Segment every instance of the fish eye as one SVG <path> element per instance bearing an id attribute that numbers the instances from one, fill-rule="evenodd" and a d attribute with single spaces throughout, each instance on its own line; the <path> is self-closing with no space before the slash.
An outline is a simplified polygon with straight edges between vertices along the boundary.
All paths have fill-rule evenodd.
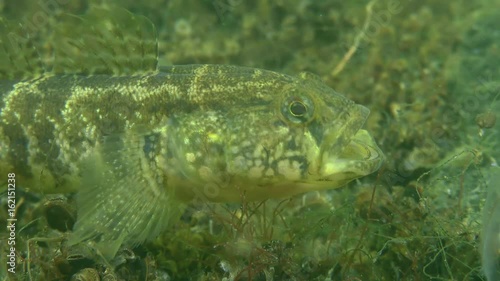
<path id="1" fill-rule="evenodd" d="M 290 113 L 294 116 L 296 117 L 300 117 L 304 116 L 307 112 L 307 108 L 305 104 L 300 101 L 292 101 L 290 104 L 289 109 Z"/>
<path id="2" fill-rule="evenodd" d="M 301 124 L 309 122 L 312 119 L 314 110 L 314 105 L 312 101 L 308 97 L 304 96 L 294 96 L 296 95 L 287 97 L 281 107 L 282 115 L 289 121 L 296 124 Z"/>

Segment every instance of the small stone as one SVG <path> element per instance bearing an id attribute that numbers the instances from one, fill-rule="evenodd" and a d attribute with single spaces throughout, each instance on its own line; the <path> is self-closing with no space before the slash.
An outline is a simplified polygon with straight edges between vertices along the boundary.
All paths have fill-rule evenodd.
<path id="1" fill-rule="evenodd" d="M 192 29 L 191 25 L 189 21 L 185 19 L 180 19 L 175 22 L 175 26 L 174 27 L 175 33 L 179 34 L 181 36 L 187 37 L 191 35 L 192 33 Z"/>
<path id="2" fill-rule="evenodd" d="M 496 122 L 496 115 L 492 112 L 484 112 L 486 113 L 481 113 L 476 116 L 475 120 L 477 125 L 481 128 L 490 128 L 494 126 Z"/>
<path id="3" fill-rule="evenodd" d="M 98 271 L 92 268 L 84 268 L 74 275 L 72 276 L 71 281 L 100 281 L 100 277 Z"/>
<path id="4" fill-rule="evenodd" d="M 66 198 L 60 197 L 48 199 L 50 200 L 44 204 L 45 210 L 45 216 L 47 220 L 48 224 L 52 229 L 56 229 L 62 232 L 65 232 L 72 229 L 76 219 L 76 210 L 73 204 L 69 203 Z"/>

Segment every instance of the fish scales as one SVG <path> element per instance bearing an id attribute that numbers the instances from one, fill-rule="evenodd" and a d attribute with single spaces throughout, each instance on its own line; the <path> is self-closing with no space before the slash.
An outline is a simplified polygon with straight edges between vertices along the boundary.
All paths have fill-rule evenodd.
<path id="1" fill-rule="evenodd" d="M 209 65 L 165 67 L 162 72 L 141 76 L 129 76 L 117 77 L 106 75 L 83 76 L 79 75 L 55 75 L 16 83 L 4 88 L 1 112 L 3 129 L 10 134 L 8 140 L 2 140 L 2 144 L 19 144 L 19 149 L 12 149 L 2 160 L 7 163 L 13 163 L 12 171 L 21 176 L 20 180 L 32 178 L 44 168 L 45 176 L 55 179 L 54 186 L 64 192 L 78 190 L 73 181 L 64 183 L 64 178 L 79 174 L 71 166 L 85 156 L 101 136 L 125 131 L 138 124 L 154 128 L 160 127 L 170 114 L 190 111 L 201 108 L 208 111 L 222 107 L 256 103 L 271 99 L 265 92 L 274 91 L 290 82 L 288 77 L 277 73 L 240 67 Z"/>
<path id="2" fill-rule="evenodd" d="M 54 60 L 43 66 L 39 53 L 17 27 L 4 21 L 0 28 L 0 87 L 0 174 L 15 173 L 18 185 L 30 190 L 48 193 L 77 192 L 78 218 L 68 242 L 71 246 L 89 240 L 106 259 L 112 259 L 121 245 L 134 245 L 156 236 L 182 214 L 184 202 L 194 199 L 215 202 L 229 202 L 286 197 L 310 191 L 335 188 L 376 171 L 384 160 L 383 154 L 366 130 L 361 129 L 369 113 L 368 109 L 351 101 L 333 90 L 314 75 L 303 73 L 296 77 L 265 70 L 227 65 L 191 65 L 158 67 L 155 29 L 148 20 L 118 9 L 92 7 L 85 16 L 71 17 L 55 31 L 53 46 Z M 130 26 L 140 40 L 116 28 Z M 6 182 L 0 182 L 0 187 L 6 187 Z M 116 39 L 116 34 L 122 34 L 123 38 Z"/>

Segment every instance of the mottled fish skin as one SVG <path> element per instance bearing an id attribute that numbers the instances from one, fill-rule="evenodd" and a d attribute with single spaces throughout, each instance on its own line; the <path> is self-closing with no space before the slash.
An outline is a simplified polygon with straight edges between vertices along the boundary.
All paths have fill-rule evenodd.
<path id="1" fill-rule="evenodd" d="M 18 174 L 20 183 L 26 186 L 37 186 L 45 192 L 65 192 L 78 190 L 78 166 L 73 165 L 91 152 L 95 145 L 103 136 L 121 134 L 137 125 L 154 130 L 167 125 L 168 117 L 200 110 L 211 111 L 243 104 L 254 104 L 271 100 L 269 94 L 291 82 L 291 77 L 268 71 L 232 66 L 202 65 L 164 67 L 162 72 L 133 77 L 127 76 L 94 75 L 90 76 L 70 75 L 53 75 L 15 83 L 8 81 L 0 81 L 0 89 L 4 90 L 1 96 L 1 127 L 5 132 L 1 138 L 2 147 L 11 147 L 7 153 L 1 155 L 3 163 L 9 163 L 8 169 Z M 38 185 L 28 181 L 33 179 Z"/>
<path id="2" fill-rule="evenodd" d="M 111 259 L 122 244 L 137 244 L 156 236 L 182 213 L 182 201 L 194 199 L 222 202 L 286 197 L 309 191 L 335 188 L 376 171 L 383 162 L 384 156 L 369 134 L 361 128 L 369 114 L 368 109 L 351 101 L 330 88 L 313 75 L 305 73 L 295 77 L 259 69 L 221 65 L 197 65 L 175 66 L 145 70 L 157 64 L 148 60 L 147 64 L 139 62 L 132 65 L 148 65 L 137 73 L 117 73 L 121 63 L 110 62 L 114 71 L 103 70 L 68 73 L 67 68 L 29 77 L 22 72 L 30 66 L 19 67 L 20 76 L 7 73 L 8 67 L 0 68 L 0 174 L 14 172 L 19 186 L 46 193 L 78 192 L 78 220 L 69 239 L 69 245 L 91 240 L 106 259 Z M 14 68 L 15 56 L 0 53 L 0 57 L 10 59 Z M 137 40 L 129 44 L 136 50 L 144 47 Z M 82 51 L 89 48 L 81 46 Z"/>
<path id="3" fill-rule="evenodd" d="M 323 122 L 336 126 L 339 133 L 345 130 L 344 137 L 335 134 L 330 140 L 331 148 L 324 153 L 340 152 L 351 140 L 366 118 L 367 110 L 322 85 L 318 81 L 292 77 L 269 71 L 241 67 L 217 65 L 171 66 L 158 73 L 132 77 L 126 76 L 120 77 L 105 75 L 82 76 L 76 75 L 56 75 L 10 84 L 10 88 L 2 96 L 1 127 L 4 133 L 1 139 L 2 147 L 10 147 L 7 153 L 2 155 L 2 161 L 9 164 L 8 170 L 17 173 L 21 185 L 37 188 L 46 193 L 79 191 L 81 174 L 79 163 L 94 152 L 96 144 L 117 135 L 136 134 L 148 136 L 145 132 L 166 134 L 166 130 L 176 130 L 176 137 L 170 137 L 171 141 L 184 141 L 178 136 L 183 135 L 192 139 L 217 137 L 227 145 L 228 140 L 236 143 L 231 147 L 222 147 L 212 154 L 217 158 L 227 154 L 223 150 L 230 150 L 236 161 L 245 162 L 249 161 L 262 163 L 243 164 L 248 172 L 258 178 L 272 178 L 280 175 L 280 159 L 294 158 L 297 164 L 311 166 L 305 167 L 295 176 L 294 181 L 313 179 L 316 173 L 320 178 L 321 163 L 315 163 L 306 157 L 309 149 L 320 149 L 325 141 Z M 300 99 L 306 92 L 327 91 L 327 97 L 313 96 L 308 97 L 317 112 L 308 121 L 312 146 L 300 147 L 291 139 L 274 140 L 286 142 L 273 155 L 272 144 L 266 144 L 272 138 L 252 140 L 264 132 L 273 135 L 286 128 L 285 137 L 296 131 L 305 134 L 306 127 L 299 123 L 288 128 L 287 120 L 279 111 L 280 104 Z M 197 143 L 171 144 L 176 152 L 182 147 L 184 156 L 165 151 L 160 162 L 168 168 L 168 161 L 186 161 L 180 166 L 192 166 L 198 169 L 207 163 L 198 163 L 194 156 L 210 145 L 217 148 L 218 142 Z M 233 113 L 235 117 L 230 120 L 232 128 L 220 133 L 213 127 L 210 132 L 206 127 L 228 125 L 228 121 L 221 120 Z M 242 121 L 246 128 L 236 128 L 238 119 L 258 118 L 267 117 L 257 123 Z M 250 149 L 238 153 L 245 145 L 254 148 L 260 140 L 261 152 Z M 221 195 L 221 201 L 237 200 L 239 193 L 231 196 Z M 335 111 L 321 108 L 329 98 Z M 273 197 L 288 196 L 298 192 L 286 191 Z M 247 195 L 255 199 L 263 199 L 273 193 L 264 195 Z M 204 124 L 196 124 L 196 117 L 205 120 Z M 223 136 L 231 131 L 241 136 Z M 360 170 L 372 171 L 373 167 L 360 167 Z M 275 160 L 260 159 L 263 154 Z M 192 114 L 193 120 L 185 121 Z M 344 127 L 349 123 L 353 128 Z M 176 159 L 166 159 L 167 155 Z M 221 137 L 233 137 L 225 140 Z"/>

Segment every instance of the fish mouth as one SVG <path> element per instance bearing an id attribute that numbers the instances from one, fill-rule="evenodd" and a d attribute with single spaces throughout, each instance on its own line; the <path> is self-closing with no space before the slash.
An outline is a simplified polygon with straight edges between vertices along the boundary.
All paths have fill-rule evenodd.
<path id="1" fill-rule="evenodd" d="M 324 161 L 332 157 L 339 156 L 349 145 L 354 137 L 364 124 L 370 112 L 368 108 L 357 104 L 350 104 L 346 109 L 342 109 L 343 111 L 331 127 L 330 127 L 325 131 L 321 146 L 321 155 L 322 163 L 326 163 Z"/>
<path id="2" fill-rule="evenodd" d="M 367 175 L 377 171 L 385 160 L 385 156 L 372 137 L 366 130 L 359 130 L 345 149 L 336 157 L 330 157 L 322 167 L 320 173 L 326 176 L 323 180 L 338 180 L 342 178 L 349 181 L 353 179 Z"/>
<path id="3" fill-rule="evenodd" d="M 365 130 L 361 129 L 365 122 L 369 114 L 369 110 L 364 106 L 352 104 L 340 118 L 342 124 L 329 129 L 330 133 L 328 138 L 324 140 L 321 161 L 319 168 L 320 181 L 335 182 L 336 186 L 344 184 L 352 180 L 372 173 L 379 169 L 386 158 L 370 134 Z"/>

